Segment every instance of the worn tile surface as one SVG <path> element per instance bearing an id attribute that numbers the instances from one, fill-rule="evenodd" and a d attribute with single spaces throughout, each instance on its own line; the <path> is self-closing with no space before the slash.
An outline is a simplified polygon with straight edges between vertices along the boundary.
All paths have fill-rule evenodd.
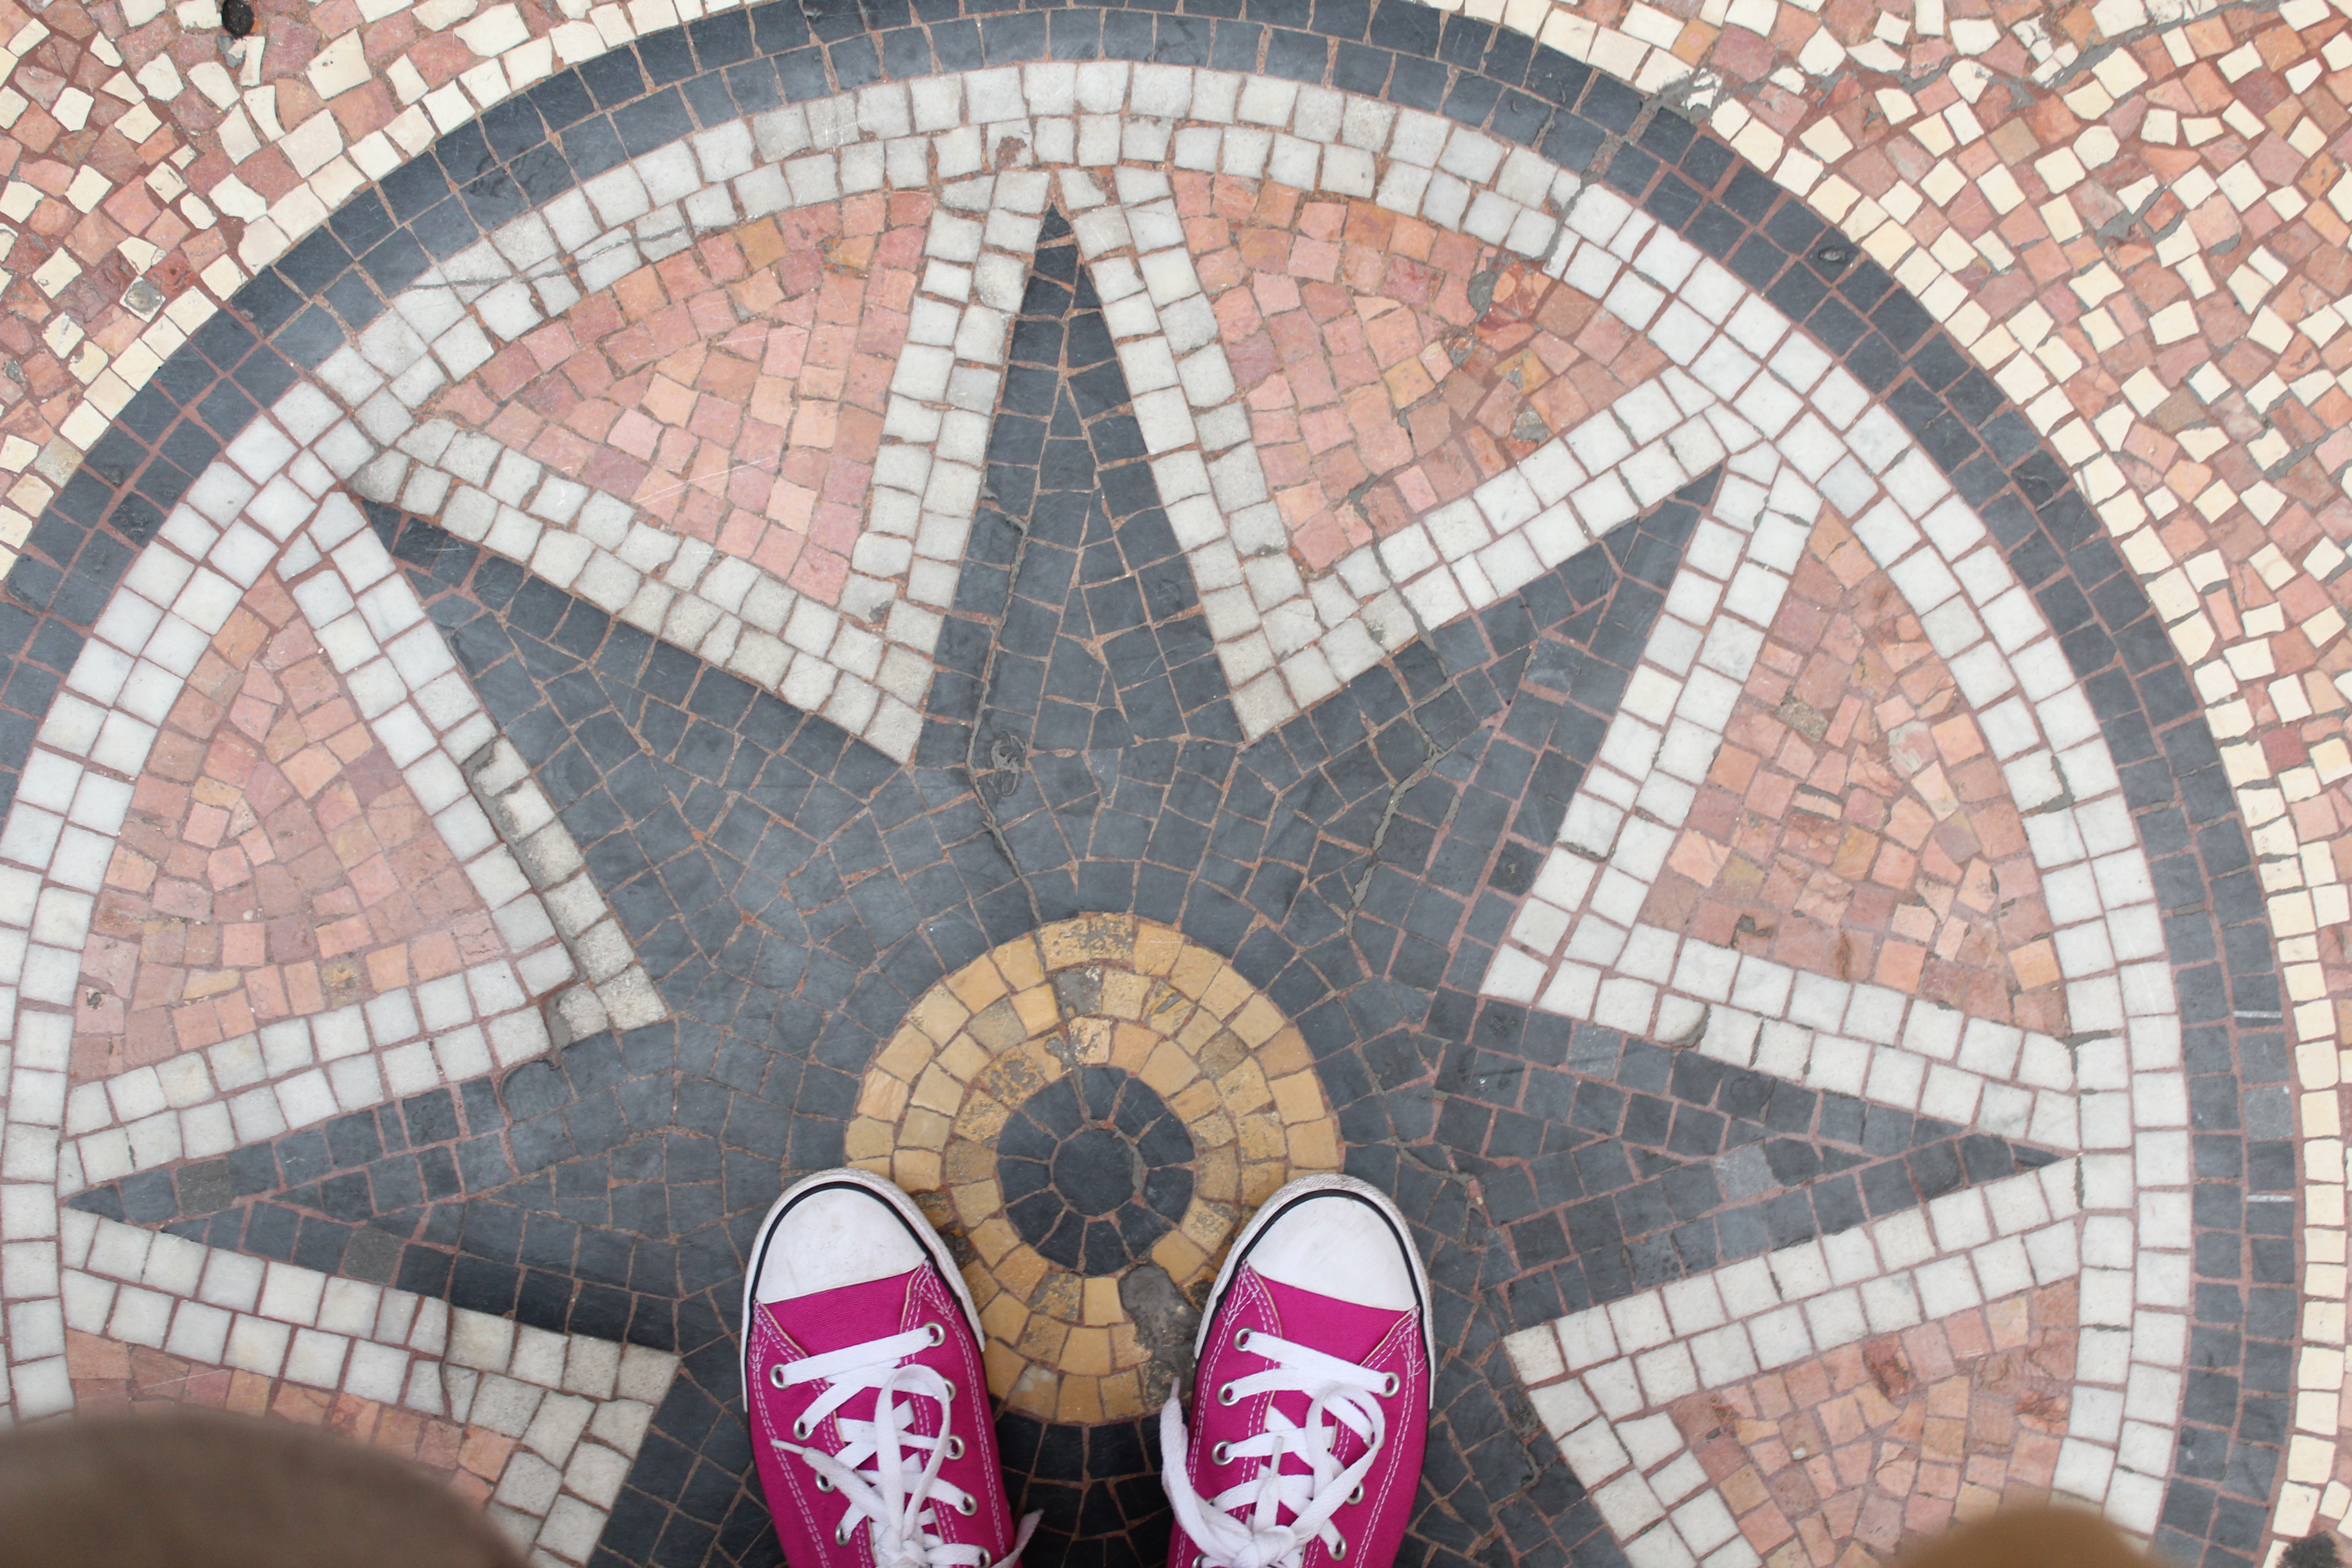
<path id="1" fill-rule="evenodd" d="M 770 1563 L 732 1363 L 743 1247 L 782 1183 L 845 1160 L 893 1173 L 942 1226 L 979 1300 L 1012 1489 L 1072 1563 L 1164 1556 L 1150 1422 L 1234 1227 L 1288 1173 L 1341 1167 L 1397 1194 L 1433 1271 L 1442 1394 L 1411 1561 L 1854 1565 L 2007 1498 L 2083 1499 L 2184 1563 L 2263 1563 L 2351 1510 L 2339 1055 L 2347 1012 L 2347 673 L 2340 136 L 2352 34 L 2317 0 L 2174 18 L 2118 0 L 2087 10 L 1518 4 L 1453 15 L 1402 0 L 1188 0 L 1179 8 L 265 7 L 257 37 L 231 47 L 151 0 L 0 10 L 1 468 L 0 748 L 2 1408 L 192 1399 L 326 1425 L 435 1467 L 549 1563 Z"/>

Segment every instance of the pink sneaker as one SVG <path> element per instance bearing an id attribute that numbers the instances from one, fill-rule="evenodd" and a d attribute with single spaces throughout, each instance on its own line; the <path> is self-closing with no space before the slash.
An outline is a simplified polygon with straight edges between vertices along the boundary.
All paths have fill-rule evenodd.
<path id="1" fill-rule="evenodd" d="M 944 1243 L 905 1194 L 885 1179 L 845 1168 L 807 1177 L 782 1194 L 762 1223 L 747 1275 L 743 1342 L 746 1406 L 761 1479 L 787 1563 L 795 1568 L 1006 1568 L 1017 1559 L 1036 1516 L 1015 1531 L 1003 1489 L 973 1302 Z"/>
<path id="2" fill-rule="evenodd" d="M 1394 1203 L 1368 1184 L 1343 1175 L 1297 1179 L 1271 1196 L 1237 1239 L 1217 1281 L 1200 1334 L 1190 1443 L 1174 1394 L 1161 1411 L 1162 1480 L 1177 1516 L 1170 1568 L 1387 1568 L 1396 1558 L 1416 1494 L 1431 1406 L 1433 1351 L 1426 1275 Z"/>

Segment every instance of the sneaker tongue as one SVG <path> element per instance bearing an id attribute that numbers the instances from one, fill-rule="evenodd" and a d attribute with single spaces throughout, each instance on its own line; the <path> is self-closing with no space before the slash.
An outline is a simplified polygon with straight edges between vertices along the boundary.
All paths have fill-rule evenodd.
<path id="1" fill-rule="evenodd" d="M 895 1335 L 908 1326 L 909 1300 L 917 1281 L 929 1266 L 919 1266 L 905 1274 L 833 1289 L 810 1296 L 760 1303 L 772 1323 L 809 1357 Z"/>
<path id="2" fill-rule="evenodd" d="M 1408 1313 L 1340 1300 L 1272 1279 L 1251 1269 L 1275 1305 L 1276 1331 L 1284 1338 L 1349 1362 L 1363 1363 Z"/>

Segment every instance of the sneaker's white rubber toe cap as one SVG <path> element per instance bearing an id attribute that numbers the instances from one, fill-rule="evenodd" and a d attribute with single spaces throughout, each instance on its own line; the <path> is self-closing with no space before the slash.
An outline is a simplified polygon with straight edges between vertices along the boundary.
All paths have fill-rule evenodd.
<path id="1" fill-rule="evenodd" d="M 761 1302 L 787 1300 L 905 1274 L 928 1261 L 928 1255 L 890 1206 L 875 1194 L 854 1186 L 826 1186 L 794 1202 L 780 1220 L 761 1262 L 753 1295 Z"/>
<path id="2" fill-rule="evenodd" d="M 1373 1205 L 1344 1191 L 1336 1190 L 1316 1194 L 1284 1209 L 1250 1245 L 1247 1262 L 1261 1275 L 1286 1285 L 1370 1308 L 1400 1311 L 1421 1306 L 1412 1264 L 1405 1255 L 1393 1227 Z"/>

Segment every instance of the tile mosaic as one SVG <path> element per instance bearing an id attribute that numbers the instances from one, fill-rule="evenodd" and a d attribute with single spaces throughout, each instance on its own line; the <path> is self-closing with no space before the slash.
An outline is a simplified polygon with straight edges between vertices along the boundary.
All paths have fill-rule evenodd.
<path id="1" fill-rule="evenodd" d="M 512 342 L 467 378 L 434 395 L 417 412 L 485 438 L 478 457 L 442 453 L 440 468 L 502 500 L 507 487 L 528 494 L 530 479 L 490 472 L 501 447 L 623 502 L 665 532 L 751 563 L 799 595 L 838 608 L 863 529 L 893 368 L 906 344 L 908 313 L 933 203 L 928 194 L 873 195 L 790 211 L 704 240 L 693 249 L 639 268 L 543 322 L 525 286 L 505 284 L 517 317 L 493 326 Z M 406 495 L 413 510 L 438 512 L 411 480 Z"/>
<path id="2" fill-rule="evenodd" d="M 1979 721 L 1909 605 L 1832 510 L 1816 523 L 1684 827 L 1642 911 L 1641 920 L 1790 966 L 1924 996 L 1960 1012 L 2062 1037 L 2067 1030 L 2048 899 L 2028 847 L 2025 826 Z"/>
<path id="3" fill-rule="evenodd" d="M 134 790 L 83 954 L 71 1077 L 84 1080 L 112 1077 L 283 1022 L 336 1011 L 512 956 L 480 897 L 373 732 L 284 584 L 266 572 L 215 637 L 165 723 Z"/>
<path id="4" fill-rule="evenodd" d="M 1769 1564 L 1859 1563 L 1960 1521 L 1982 1518 L 2002 1506 L 2047 1500 L 2071 1415 L 2071 1394 L 2082 1345 L 2074 1285 L 2061 1283 L 1847 1348 L 1755 1380 L 1686 1395 L 1671 1411 L 1676 1429 L 1724 1495 L 1742 1537 Z"/>
<path id="5" fill-rule="evenodd" d="M 414 22 L 364 46 L 278 35 L 196 184 L 221 196 L 203 292 L 160 268 L 171 303 L 148 328 L 83 344 L 79 275 L 11 251 L 11 300 L 68 324 L 13 348 L 61 443 L 7 445 L 15 509 L 1 852 L 28 882 L 0 1218 L 10 1400 L 53 1408 L 70 1397 L 48 1214 L 87 1161 L 67 1142 L 71 962 L 152 726 L 182 689 L 197 636 L 126 642 L 144 552 L 221 450 L 267 468 L 253 412 L 311 378 L 339 390 L 390 300 L 403 322 L 474 285 L 477 235 L 582 193 L 593 221 L 560 267 L 583 293 L 840 187 L 952 191 L 968 175 L 1047 218 L 1009 373 L 961 403 L 931 361 L 907 388 L 971 423 L 914 437 L 989 466 L 973 518 L 940 561 L 928 682 L 821 716 L 753 690 L 786 667 L 730 624 L 636 605 L 641 569 L 535 581 L 426 521 L 375 517 L 451 653 L 439 662 L 355 540 L 333 551 L 357 657 L 396 666 L 425 738 L 515 847 L 493 909 L 544 895 L 532 939 L 596 982 L 551 1064 L 463 1066 L 462 1031 L 418 1044 L 452 1094 L 106 1176 L 75 1201 L 355 1279 L 415 1268 L 419 1288 L 589 1340 L 649 1336 L 683 1355 L 601 1544 L 623 1561 L 757 1557 L 719 1313 L 738 1262 L 721 1216 L 835 1153 L 858 1075 L 928 985 L 1042 925 L 1118 910 L 1181 931 L 1299 1027 L 1349 1165 L 1419 1216 L 1458 1350 L 1415 1550 L 1436 1561 L 1754 1553 L 1744 1510 L 1626 1399 L 1759 1387 L 1737 1355 L 1775 1366 L 2079 1279 L 2065 1430 L 2047 1483 L 2218 1565 L 2340 1517 L 2352 1486 L 2332 1479 L 2343 1284 L 2335 1050 L 2342 713 L 2313 474 L 2243 472 L 2309 437 L 2262 380 L 2307 293 L 2270 295 L 2332 208 L 2286 190 L 2316 151 L 2282 98 L 2320 90 L 2304 60 L 2337 25 L 2300 0 L 2284 23 L 1825 15 L 717 16 L 629 41 L 656 19 L 495 9 L 412 62 L 386 66 L 406 114 L 327 118 L 302 93 L 362 101 L 370 61 L 400 61 Z M 1870 988 L 1780 987 L 1767 956 L 1721 998 L 1656 956 L 1615 957 L 1599 1025 L 1528 1012 L 1550 994 L 1497 958 L 1559 893 L 1553 848 L 1629 810 L 1664 829 L 1659 860 L 1706 784 L 1759 661 L 1725 672 L 1721 718 L 1695 734 L 1667 722 L 1684 626 L 1761 646 L 1825 496 L 1948 670 L 2003 771 L 2051 932 L 2076 1058 L 2040 1033 L 1895 1029 Z M 1459 453 L 1528 321 L 1522 288 L 1578 292 L 1645 336 L 1690 432 L 1606 460 L 1625 496 L 1532 555 L 1499 482 L 1637 430 L 1633 392 L 1564 424 L 1416 529 L 1429 562 L 1374 552 L 1319 599 L 1270 562 L 1293 542 L 1254 510 L 1284 432 L 1259 433 L 1174 219 L 1179 184 L 1286 190 L 1471 241 Z M 1008 1452 L 1076 1561 L 1149 1555 L 1163 1523 L 1139 1431 L 1007 1417 Z M 103 98 L 113 47 L 69 5 L 15 116 L 37 141 Z M 2212 150 L 2194 248 L 2140 244 L 2142 143 Z M 1578 1373 L 1627 1473 L 1591 1441 L 1556 1450 L 1532 1419 L 1605 1321 L 1613 1359 Z M 386 392 L 288 482 L 313 499 L 412 427 Z M 1008 1163 L 1084 1163 L 1122 1112 L 1041 1103 Z M 1758 431 L 1810 479 L 1740 574 Z M 2242 309 L 2242 347 L 2200 382 L 2176 322 L 2237 331 L 2222 290 L 2166 293 L 2193 263 Z M 2030 1088 L 2048 1110 L 1985 1131 L 1961 1078 Z M 1801 1066 L 1726 1017 L 1782 1012 L 1824 1043 Z M 446 368 L 517 326 L 516 294 L 442 337 Z M 1882 472 L 1898 506 L 1955 491 L 1917 550 L 1868 489 Z M 128 47 L 122 104 L 197 78 Z M 244 510 L 285 540 L 310 503 L 268 488 Z M 1696 1037 L 1636 988 L 1693 983 Z M 1873 73 L 1919 60 L 1932 81 L 1873 93 Z M 1258 224 L 1253 255 L 1292 245 L 1299 225 Z"/>
<path id="6" fill-rule="evenodd" d="M 1525 460 L 1553 436 L 1582 422 L 1665 369 L 1666 357 L 1590 297 L 1472 237 L 1362 200 L 1314 199 L 1279 184 L 1186 174 L 1174 180 L 1176 199 L 1251 422 L 1253 438 L 1305 576 L 1326 573 L 1350 551 L 1399 530 Z"/>
<path id="7" fill-rule="evenodd" d="M 994 950 L 931 987 L 866 1073 L 843 1145 L 849 1162 L 890 1176 L 974 1257 L 965 1274 L 982 1318 L 991 1387 L 1009 1410 L 1069 1426 L 1150 1417 L 1163 1405 L 1184 1352 L 1164 1325 L 1141 1326 L 1130 1300 L 1170 1289 L 1194 1301 L 1214 1280 L 1220 1257 L 1254 1206 L 1297 1174 L 1339 1168 L 1339 1135 L 1304 1038 L 1276 1006 L 1219 955 L 1161 923 L 1096 916 L 1053 923 Z"/>
<path id="8" fill-rule="evenodd" d="M 570 1563 L 585 1563 L 676 1367 L 676 1357 L 640 1347 L 543 1333 L 349 1279 L 223 1252 L 81 1213 L 67 1216 L 68 1289 L 61 1345 L 78 1402 L 91 1405 L 163 1402 L 196 1404 L 316 1425 L 412 1457 L 480 1504 L 518 1545 Z"/>

